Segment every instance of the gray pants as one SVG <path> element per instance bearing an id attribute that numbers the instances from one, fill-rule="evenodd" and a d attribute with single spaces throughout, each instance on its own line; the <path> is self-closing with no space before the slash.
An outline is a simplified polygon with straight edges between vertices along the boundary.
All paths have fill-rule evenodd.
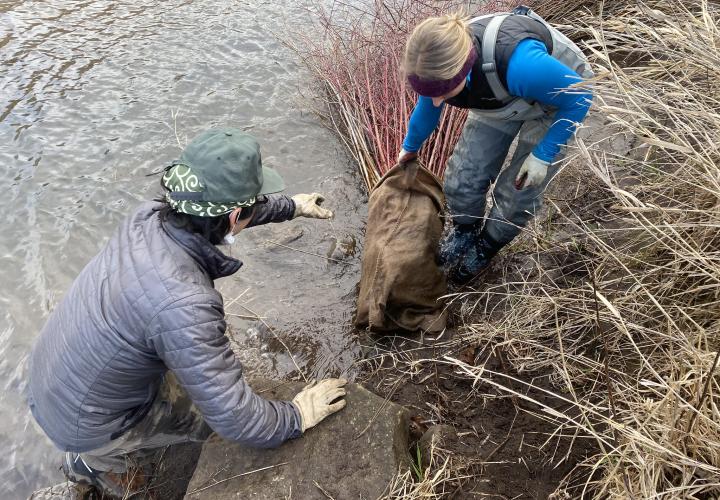
<path id="1" fill-rule="evenodd" d="M 459 141 L 447 166 L 444 189 L 450 213 L 456 223 L 465 224 L 482 221 L 485 215 L 486 197 L 490 184 L 494 182 L 493 198 L 494 204 L 483 229 L 483 237 L 502 246 L 513 239 L 542 206 L 542 196 L 548 184 L 557 173 L 557 163 L 549 167 L 545 181 L 540 185 L 529 189 L 515 190 L 514 181 L 525 158 L 542 139 L 552 124 L 554 112 L 539 105 L 515 106 L 511 103 L 500 110 L 471 111 Z M 582 51 L 568 38 L 536 14 L 531 12 L 529 16 L 545 24 L 552 36 L 553 42 L 552 56 L 586 80 L 592 77 L 593 73 Z M 519 133 L 519 143 L 508 168 L 500 171 L 514 139 Z"/>
<path id="2" fill-rule="evenodd" d="M 552 112 L 536 106 L 529 111 L 521 114 L 508 113 L 507 117 L 500 113 L 470 112 L 460 138 L 448 163 L 445 178 L 444 188 L 450 215 L 455 223 L 468 224 L 481 221 L 485 217 L 487 193 L 492 182 L 496 182 L 492 193 L 494 204 L 484 224 L 483 236 L 502 245 L 511 241 L 542 206 L 542 197 L 547 185 L 557 172 L 557 164 L 550 165 L 545 181 L 540 185 L 520 190 L 515 189 L 514 181 L 524 160 L 545 135 L 552 124 Z M 519 133 L 519 141 L 509 167 L 500 171 L 513 141 Z"/>
<path id="3" fill-rule="evenodd" d="M 135 426 L 122 435 L 98 449 L 80 454 L 85 463 L 94 469 L 119 473 L 125 472 L 129 466 L 141 466 L 146 465 L 158 449 L 169 445 L 196 441 L 204 441 L 213 432 L 172 373 L 167 372 L 158 394 L 148 414 Z"/>

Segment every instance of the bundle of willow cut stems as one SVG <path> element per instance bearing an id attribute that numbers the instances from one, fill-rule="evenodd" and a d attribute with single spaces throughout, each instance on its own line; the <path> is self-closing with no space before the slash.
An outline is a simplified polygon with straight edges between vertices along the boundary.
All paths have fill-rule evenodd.
<path id="1" fill-rule="evenodd" d="M 326 106 L 323 113 L 330 126 L 339 136 L 356 162 L 368 189 L 372 188 L 380 177 L 395 164 L 417 96 L 407 85 L 401 70 L 401 63 L 406 40 L 417 23 L 427 17 L 456 12 L 474 15 L 507 9 L 516 2 L 492 1 L 473 7 L 466 2 L 451 0 L 445 2 L 406 0 L 361 0 L 347 3 L 339 1 L 314 4 L 307 7 L 312 18 L 316 20 L 319 33 L 295 34 L 290 44 L 322 87 L 321 94 Z M 437 130 L 427 141 L 420 155 L 426 167 L 440 177 L 464 124 L 467 111 L 447 106 Z"/>

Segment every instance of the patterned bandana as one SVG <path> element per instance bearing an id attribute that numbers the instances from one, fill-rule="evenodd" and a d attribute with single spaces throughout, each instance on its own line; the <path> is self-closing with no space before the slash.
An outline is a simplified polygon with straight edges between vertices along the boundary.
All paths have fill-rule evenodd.
<path id="1" fill-rule="evenodd" d="M 248 200 L 236 202 L 213 202 L 197 200 L 174 199 L 171 193 L 176 192 L 186 193 L 195 192 L 199 193 L 197 198 L 202 198 L 204 187 L 188 166 L 181 164 L 176 164 L 167 168 L 161 180 L 161 185 L 169 191 L 164 195 L 167 201 L 174 210 L 186 214 L 204 217 L 213 217 L 229 213 L 239 207 L 245 207 L 254 205 L 256 201 L 255 196 Z"/>

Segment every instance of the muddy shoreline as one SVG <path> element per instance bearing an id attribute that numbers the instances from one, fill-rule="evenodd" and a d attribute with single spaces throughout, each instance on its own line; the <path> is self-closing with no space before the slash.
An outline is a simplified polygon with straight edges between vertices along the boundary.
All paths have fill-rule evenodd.
<path id="1" fill-rule="evenodd" d="M 440 425 L 449 425 L 457 436 L 442 443 L 437 451 L 436 468 L 446 459 L 452 460 L 451 468 L 458 478 L 450 480 L 443 488 L 445 498 L 547 499 L 561 484 L 566 475 L 581 461 L 597 450 L 591 443 L 554 435 L 557 425 L 542 418 L 542 408 L 486 384 L 474 384 L 465 378 L 458 377 L 454 368 L 446 364 L 427 364 L 424 369 L 412 375 L 398 375 L 389 360 L 373 370 L 366 382 L 376 393 L 408 408 L 411 413 L 411 454 L 415 454 L 417 443 L 428 429 Z M 413 340 L 407 347 L 413 351 L 407 355 L 412 360 L 441 359 L 446 355 L 463 361 L 470 365 L 483 364 L 488 369 L 499 370 L 516 377 L 525 383 L 510 383 L 510 387 L 560 411 L 567 411 L 570 407 L 559 405 L 556 400 L 545 395 L 539 390 L 553 388 L 545 376 L 532 376 L 516 373 L 500 354 L 484 360 L 478 359 L 479 349 L 471 345 L 444 347 L 425 346 L 419 348 Z M 527 384 L 534 385 L 538 390 L 528 389 Z M 452 328 L 445 335 L 456 335 Z"/>
<path id="2" fill-rule="evenodd" d="M 486 384 L 473 385 L 469 380 L 457 376 L 454 368 L 445 364 L 428 364 L 421 370 L 411 375 L 404 373 L 389 359 L 374 366 L 368 365 L 358 381 L 378 395 L 407 408 L 411 416 L 409 457 L 416 459 L 417 445 L 425 432 L 436 425 L 450 425 L 457 437 L 439 446 L 437 460 L 449 458 L 461 479 L 448 481 L 444 498 L 489 498 L 546 499 L 560 486 L 564 478 L 579 462 L 598 451 L 592 443 L 576 436 L 556 436 L 557 425 L 543 418 L 542 408 Z M 420 346 L 417 338 L 387 337 L 374 339 L 379 350 L 393 349 L 397 355 L 405 351 L 407 360 L 441 359 L 446 355 L 473 365 L 483 362 L 487 368 L 504 372 L 524 381 L 509 387 L 562 412 L 572 411 L 568 405 L 559 405 L 556 399 L 541 393 L 542 389 L 554 389 L 546 376 L 536 374 L 531 377 L 514 371 L 500 353 L 490 359 L 481 360 L 478 346 L 459 344 L 451 346 L 426 341 L 426 345 Z M 148 489 L 159 498 L 179 500 L 183 498 L 201 451 L 201 444 L 185 444 L 158 451 L 154 473 Z M 444 341 L 453 338 L 458 332 L 451 326 L 445 334 Z M 528 384 L 535 386 L 537 390 L 528 389 Z"/>

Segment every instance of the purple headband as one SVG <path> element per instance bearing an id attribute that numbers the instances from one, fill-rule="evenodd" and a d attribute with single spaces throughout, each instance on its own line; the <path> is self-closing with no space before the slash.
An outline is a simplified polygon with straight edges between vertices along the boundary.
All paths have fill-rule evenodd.
<path id="1" fill-rule="evenodd" d="M 412 88 L 420 95 L 428 97 L 439 97 L 445 95 L 454 89 L 466 78 L 477 58 L 477 53 L 474 45 L 472 45 L 466 61 L 458 73 L 452 78 L 445 80 L 432 80 L 424 79 L 414 74 L 409 74 L 407 77 Z"/>

